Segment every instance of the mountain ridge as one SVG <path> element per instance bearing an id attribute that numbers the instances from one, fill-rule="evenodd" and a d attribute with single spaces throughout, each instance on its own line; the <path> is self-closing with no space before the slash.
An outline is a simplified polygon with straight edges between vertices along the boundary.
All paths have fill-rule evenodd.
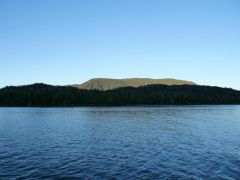
<path id="1" fill-rule="evenodd" d="M 139 87 L 149 85 L 197 85 L 197 84 L 191 81 L 182 80 L 171 78 L 156 79 L 148 78 L 127 78 L 121 79 L 103 78 L 93 78 L 81 84 L 75 84 L 70 86 L 75 87 L 79 89 L 94 90 L 99 90 L 103 91 L 116 89 L 124 87 Z"/>

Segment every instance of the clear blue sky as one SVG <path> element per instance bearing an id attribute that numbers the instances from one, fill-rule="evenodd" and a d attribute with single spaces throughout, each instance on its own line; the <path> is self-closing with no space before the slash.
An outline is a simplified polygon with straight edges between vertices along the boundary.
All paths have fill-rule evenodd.
<path id="1" fill-rule="evenodd" d="M 163 78 L 173 78 L 190 80 L 200 84 L 221 86 L 240 89 L 240 0 L 234 0 L 41 0 L 37 1 L 31 0 L 0 0 L 0 87 L 8 85 L 19 85 L 40 82 L 63 85 L 67 84 L 80 83 L 94 77 L 121 78 L 136 77 Z"/>

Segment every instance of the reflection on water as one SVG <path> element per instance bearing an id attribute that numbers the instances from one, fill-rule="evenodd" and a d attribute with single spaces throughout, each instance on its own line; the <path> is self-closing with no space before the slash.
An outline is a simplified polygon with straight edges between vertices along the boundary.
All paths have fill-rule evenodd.
<path id="1" fill-rule="evenodd" d="M 62 108 L 0 108 L 0 178 L 67 178 L 136 178 L 143 178 L 152 179 L 167 178 L 171 179 L 176 178 L 204 178 L 231 178 L 236 179 L 240 177 L 240 106 L 154 106 L 152 107 L 108 107 Z"/>

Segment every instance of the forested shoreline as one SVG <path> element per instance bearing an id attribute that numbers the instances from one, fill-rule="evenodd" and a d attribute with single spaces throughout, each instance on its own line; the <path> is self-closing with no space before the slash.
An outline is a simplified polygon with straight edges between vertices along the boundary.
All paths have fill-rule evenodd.
<path id="1" fill-rule="evenodd" d="M 185 85 L 175 85 L 171 86 L 163 85 L 151 85 L 139 87 L 138 88 L 128 87 L 105 91 L 93 90 L 82 90 L 77 88 L 65 86 L 54 86 L 43 84 L 32 84 L 34 85 L 18 86 L 11 86 L 0 89 L 0 107 L 7 107 L 11 106 L 22 107 L 32 107 L 36 106 L 43 107 L 50 107 L 95 106 L 115 106 L 138 105 L 193 105 L 216 104 L 240 104 L 240 91 L 235 90 L 228 88 L 224 88 L 207 86 Z"/>

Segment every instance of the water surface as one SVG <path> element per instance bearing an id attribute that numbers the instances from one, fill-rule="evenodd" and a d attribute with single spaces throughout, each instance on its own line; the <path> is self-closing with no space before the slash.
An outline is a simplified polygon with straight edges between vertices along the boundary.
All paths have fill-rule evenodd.
<path id="1" fill-rule="evenodd" d="M 125 179 L 129 178 L 134 179 L 140 178 L 145 179 L 190 179 L 238 179 L 240 175 L 240 106 L 155 106 L 151 107 L 105 107 L 65 108 L 0 108 L 0 179 L 25 178 L 84 178 L 97 179 L 108 178 Z"/>

